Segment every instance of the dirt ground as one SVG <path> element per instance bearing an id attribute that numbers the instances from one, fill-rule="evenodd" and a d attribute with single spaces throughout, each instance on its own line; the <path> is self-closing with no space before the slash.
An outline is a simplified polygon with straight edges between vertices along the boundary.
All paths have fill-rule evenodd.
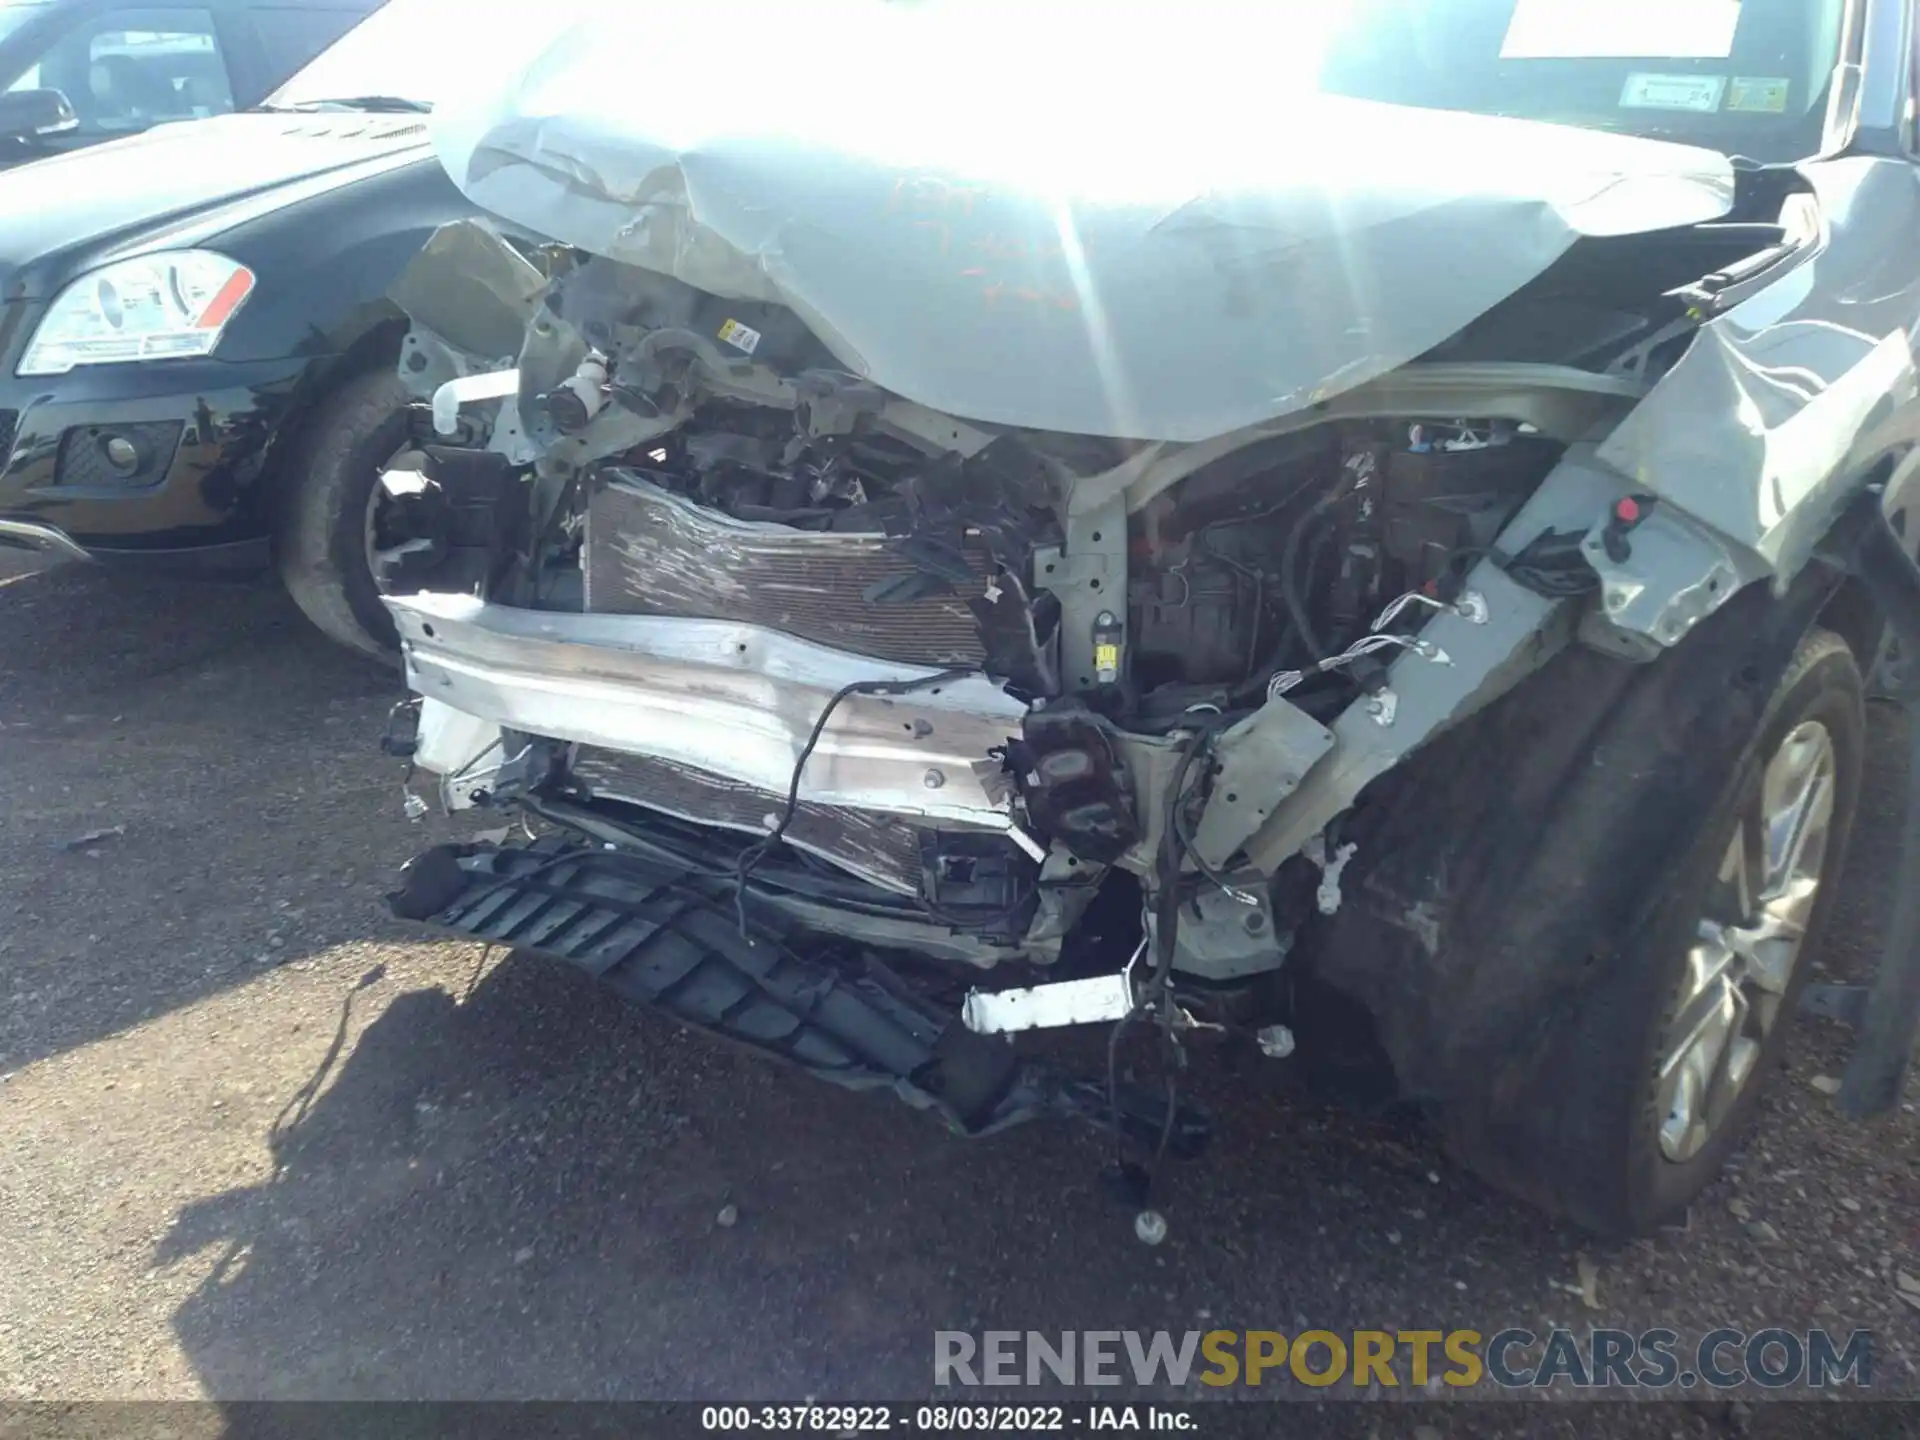
<path id="1" fill-rule="evenodd" d="M 330 648 L 267 586 L 178 584 L 72 568 L 0 578 L 0 1399 L 212 1397 L 876 1398 L 927 1394 L 934 1329 L 1645 1327 L 1874 1329 L 1878 1393 L 1920 1396 L 1920 1307 L 1900 1300 L 1900 1275 L 1920 1276 L 1920 1086 L 1895 1118 L 1864 1128 L 1839 1119 L 1813 1082 L 1843 1065 L 1845 1032 L 1807 1020 L 1750 1145 L 1681 1229 L 1616 1248 L 1550 1224 L 1457 1171 L 1417 1130 L 1319 1109 L 1283 1091 L 1256 1061 L 1206 1082 L 1220 1131 L 1211 1155 L 1173 1175 L 1166 1244 L 1145 1249 L 1096 1178 L 1105 1151 L 1092 1135 L 1047 1124 L 968 1144 L 887 1099 L 845 1095 L 720 1049 L 629 1009 L 566 968 L 408 936 L 380 903 L 398 865 L 433 838 L 479 827 L 403 818 L 397 768 L 375 745 L 399 681 Z M 1874 720 L 1879 764 L 1840 929 L 1819 962 L 1844 976 L 1870 955 L 1886 901 L 1888 837 L 1900 794 L 1889 715 Z M 1655 1434 L 1788 1433 L 1781 1405 L 1659 1412 Z M 1514 1433 L 1612 1433 L 1552 1406 Z M 1488 1433 L 1467 1418 L 1431 1434 Z"/>

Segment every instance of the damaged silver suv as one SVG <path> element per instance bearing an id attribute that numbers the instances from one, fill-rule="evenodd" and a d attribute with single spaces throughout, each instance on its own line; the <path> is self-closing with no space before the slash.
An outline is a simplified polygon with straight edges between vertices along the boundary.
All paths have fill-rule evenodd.
<path id="1" fill-rule="evenodd" d="M 889 1089 L 972 1135 L 1052 1111 L 1111 1127 L 1143 1173 L 1201 1141 L 1207 1120 L 1169 1081 L 1194 1054 L 1235 1043 L 1423 1108 L 1466 1165 L 1549 1210 L 1610 1232 L 1646 1228 L 1682 1210 L 1729 1153 L 1779 1052 L 1833 894 L 1861 786 L 1864 682 L 1887 638 L 1920 635 L 1920 574 L 1902 541 L 1916 467 L 1920 233 L 1911 0 L 1363 0 L 1246 4 L 706 3 L 607 8 L 514 37 L 515 69 L 434 116 L 441 160 L 477 205 L 557 243 L 529 250 L 472 221 L 441 230 L 394 291 L 414 321 L 400 370 L 417 399 L 414 440 L 385 472 L 367 523 L 414 691 L 387 743 L 411 762 L 412 806 L 493 807 L 525 820 L 525 843 L 441 846 L 415 860 L 390 902 L 403 918 L 574 962 L 638 1002 L 842 1084 Z M 1865 1114 L 1897 1096 L 1920 998 L 1911 913 L 1866 997 L 1843 1103 Z M 1057 1074 L 1015 1032 L 1107 1026 L 1106 1073 Z"/>

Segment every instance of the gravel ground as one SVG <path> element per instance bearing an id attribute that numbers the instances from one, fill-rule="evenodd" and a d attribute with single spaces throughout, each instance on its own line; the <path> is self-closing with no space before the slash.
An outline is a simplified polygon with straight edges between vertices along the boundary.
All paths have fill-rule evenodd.
<path id="1" fill-rule="evenodd" d="M 1103 1148 L 1078 1131 L 1043 1125 L 964 1145 L 899 1105 L 806 1083 L 633 1012 L 565 968 L 412 937 L 385 917 L 379 895 L 401 862 L 432 839 L 473 829 L 403 819 L 396 770 L 374 743 L 398 681 L 331 649 L 269 588 L 170 584 L 72 568 L 0 579 L 0 1398 L 845 1398 L 925 1395 L 935 1328 L 1428 1328 L 1576 1325 L 1872 1328 L 1880 1394 L 1920 1395 L 1920 1308 L 1900 1301 L 1899 1274 L 1920 1275 L 1917 1087 L 1898 1116 L 1865 1128 L 1839 1120 L 1813 1082 L 1842 1066 L 1845 1032 L 1808 1020 L 1750 1146 L 1679 1231 L 1616 1247 L 1549 1224 L 1453 1168 L 1418 1131 L 1313 1107 L 1250 1064 L 1206 1082 L 1221 1130 L 1213 1153 L 1173 1178 L 1168 1243 L 1148 1251 L 1096 1181 Z M 1529 1410 L 1509 1433 L 1788 1434 L 1835 1407 L 1766 1405 Z M 1875 715 L 1880 764 L 1840 930 L 1819 962 L 1844 976 L 1870 956 L 1887 896 L 1885 853 L 1899 795 L 1891 717 Z M 1431 1434 L 1494 1433 L 1481 1405 L 1433 1427 Z M 1850 1434 L 1895 1422 L 1895 1411 L 1851 1406 Z"/>

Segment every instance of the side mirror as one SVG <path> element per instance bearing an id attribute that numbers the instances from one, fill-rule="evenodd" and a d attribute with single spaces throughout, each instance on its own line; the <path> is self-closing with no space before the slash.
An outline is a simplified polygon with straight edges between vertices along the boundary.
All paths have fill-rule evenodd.
<path id="1" fill-rule="evenodd" d="M 72 106 L 63 92 L 57 89 L 30 89 L 0 93 L 0 140 L 22 140 L 67 133 L 78 128 L 78 120 Z"/>

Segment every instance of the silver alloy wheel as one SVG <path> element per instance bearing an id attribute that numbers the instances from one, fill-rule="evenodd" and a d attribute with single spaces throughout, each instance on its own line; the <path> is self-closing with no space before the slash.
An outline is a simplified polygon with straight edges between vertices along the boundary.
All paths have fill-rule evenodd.
<path id="1" fill-rule="evenodd" d="M 363 516 L 363 549 L 365 560 L 378 588 L 382 572 L 381 553 L 378 544 L 378 526 L 386 499 L 386 493 L 381 480 L 377 477 L 368 497 Z"/>
<path id="2" fill-rule="evenodd" d="M 379 525 L 388 506 L 393 503 L 381 477 L 390 465 L 381 466 L 369 495 L 363 517 L 363 543 L 365 559 L 377 590 L 384 592 L 383 575 L 386 565 L 413 551 L 428 548 L 430 542 L 415 539 L 394 547 L 382 548 L 379 543 Z M 403 446 L 392 459 L 398 459 L 409 447 Z"/>
<path id="3" fill-rule="evenodd" d="M 1837 784 L 1837 763 L 1831 735 L 1821 723 L 1807 720 L 1788 733 L 1767 763 L 1758 793 L 1739 821 L 1719 871 L 1708 910 L 1698 923 L 1696 944 L 1689 951 L 1678 1004 L 1662 1046 L 1659 1075 L 1660 1143 L 1663 1156 L 1676 1163 L 1690 1159 L 1701 1150 L 1753 1079 L 1764 1042 L 1778 1020 L 1822 878 Z"/>

